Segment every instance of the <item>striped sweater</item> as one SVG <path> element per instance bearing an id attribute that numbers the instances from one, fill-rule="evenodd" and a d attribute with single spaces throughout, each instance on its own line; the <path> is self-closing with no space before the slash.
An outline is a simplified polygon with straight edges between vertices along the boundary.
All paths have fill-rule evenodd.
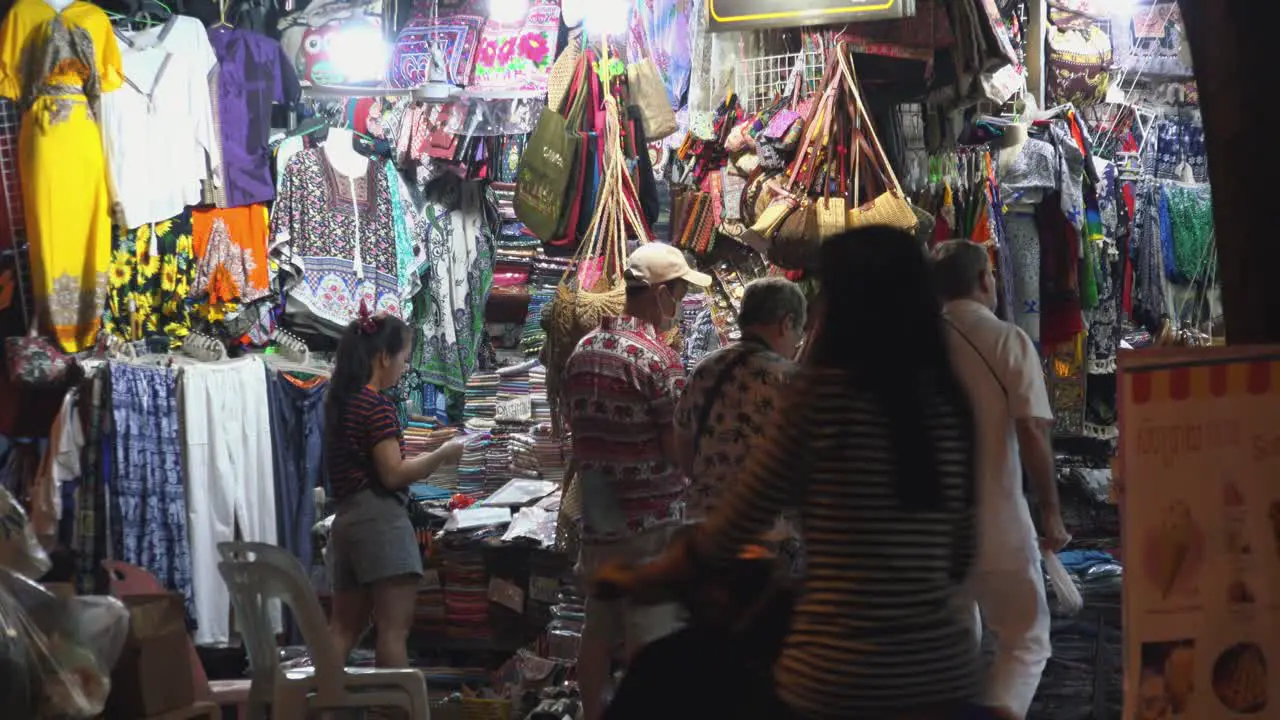
<path id="1" fill-rule="evenodd" d="M 959 594 L 976 549 L 969 411 L 949 404 L 942 395 L 926 387 L 926 425 L 936 447 L 945 503 L 940 511 L 910 512 L 899 507 L 887 420 L 870 397 L 849 386 L 841 371 L 805 368 L 797 377 L 791 403 L 750 453 L 741 478 L 699 533 L 694 549 L 701 558 L 714 564 L 726 561 L 772 523 L 781 509 L 799 503 L 809 564 L 806 582 L 775 672 L 780 699 L 802 718 L 870 718 L 893 717 L 907 709 L 978 700 L 981 680 L 975 634 Z"/>

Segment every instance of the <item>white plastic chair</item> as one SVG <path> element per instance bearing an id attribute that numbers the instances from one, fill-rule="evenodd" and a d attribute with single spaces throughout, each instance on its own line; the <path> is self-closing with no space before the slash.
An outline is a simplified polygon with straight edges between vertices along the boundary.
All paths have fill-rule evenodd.
<path id="1" fill-rule="evenodd" d="M 426 683 L 420 673 L 414 669 L 346 668 L 331 640 L 321 607 L 297 559 L 285 549 L 259 543 L 227 542 L 217 546 L 223 559 L 218 568 L 229 589 L 239 629 L 243 635 L 250 664 L 251 685 L 249 707 L 252 720 L 263 718 L 265 705 L 270 704 L 272 720 L 294 720 L 320 710 L 385 707 L 404 709 L 412 720 L 430 720 Z M 290 609 L 312 656 L 312 669 L 282 670 L 268 610 L 269 601 L 277 599 Z"/>

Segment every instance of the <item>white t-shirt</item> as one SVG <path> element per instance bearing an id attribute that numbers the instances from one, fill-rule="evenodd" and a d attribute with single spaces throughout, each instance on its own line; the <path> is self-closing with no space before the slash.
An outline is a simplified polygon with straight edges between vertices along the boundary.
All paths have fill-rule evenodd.
<path id="1" fill-rule="evenodd" d="M 1016 569 L 1039 558 L 1036 536 L 1022 482 L 1022 471 L 1015 422 L 1019 419 L 1053 419 L 1039 355 L 1028 335 L 1015 325 L 1000 320 L 990 309 L 972 300 L 950 301 L 944 308 L 953 367 L 969 394 L 975 416 L 978 445 L 976 476 L 979 499 L 979 570 Z"/>

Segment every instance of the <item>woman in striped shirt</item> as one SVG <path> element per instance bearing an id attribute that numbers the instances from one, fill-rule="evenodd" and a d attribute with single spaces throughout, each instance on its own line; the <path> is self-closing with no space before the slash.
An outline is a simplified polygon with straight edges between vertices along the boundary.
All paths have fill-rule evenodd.
<path id="1" fill-rule="evenodd" d="M 821 251 L 819 313 L 806 360 L 779 418 L 750 454 L 741 480 L 688 543 L 674 545 L 667 555 L 621 582 L 630 587 L 697 577 L 699 569 L 721 568 L 772 524 L 781 509 L 795 505 L 800 509 L 809 562 L 788 635 L 773 671 L 780 708 L 760 711 L 759 718 L 856 718 L 860 720 L 950 720 L 962 716 L 979 696 L 981 671 L 975 634 L 960 595 L 976 549 L 972 456 L 973 430 L 969 404 L 951 369 L 937 301 L 931 289 L 926 256 L 910 234 L 873 226 L 827 240 Z M 606 581 L 627 577 L 620 569 L 601 574 Z"/>

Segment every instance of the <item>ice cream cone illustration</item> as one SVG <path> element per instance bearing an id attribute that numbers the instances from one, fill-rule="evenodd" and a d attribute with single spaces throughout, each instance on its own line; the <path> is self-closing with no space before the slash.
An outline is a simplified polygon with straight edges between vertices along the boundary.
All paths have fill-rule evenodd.
<path id="1" fill-rule="evenodd" d="M 1167 599 L 1172 592 L 1191 551 L 1194 538 L 1194 530 L 1190 508 L 1184 501 L 1174 501 L 1165 511 L 1160 528 L 1161 561 L 1158 573 L 1158 584 L 1160 588 L 1162 599 Z"/>

